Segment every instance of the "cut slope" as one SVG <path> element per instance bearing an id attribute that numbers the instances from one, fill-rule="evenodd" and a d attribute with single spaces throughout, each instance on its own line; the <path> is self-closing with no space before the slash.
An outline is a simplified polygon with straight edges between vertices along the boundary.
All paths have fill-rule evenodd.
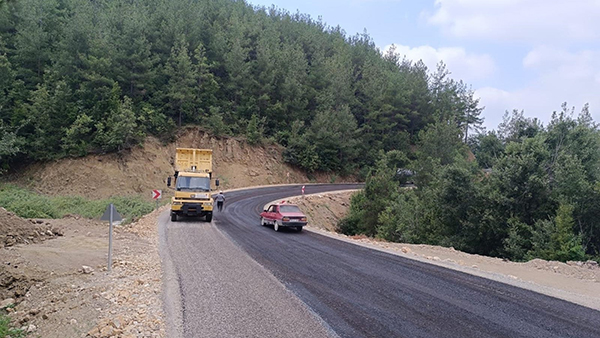
<path id="1" fill-rule="evenodd" d="M 307 182 L 308 178 L 303 172 L 283 163 L 281 159 L 283 148 L 277 145 L 250 146 L 243 140 L 229 137 L 217 138 L 196 128 L 190 128 L 183 131 L 175 143 L 164 145 L 154 138 L 148 138 L 143 147 L 137 147 L 127 152 L 120 154 L 92 155 L 81 158 L 63 159 L 51 162 L 34 164 L 19 173 L 13 173 L 7 180 L 48 195 L 76 195 L 96 199 L 120 195 L 144 194 L 150 198 L 152 189 L 162 189 L 167 197 L 170 193 L 165 184 L 166 177 L 173 174 L 173 164 L 176 147 L 204 148 L 213 149 L 213 167 L 216 177 L 220 178 L 222 190 L 259 185 L 303 182 Z M 315 180 L 326 183 L 331 179 L 326 175 L 319 175 Z"/>

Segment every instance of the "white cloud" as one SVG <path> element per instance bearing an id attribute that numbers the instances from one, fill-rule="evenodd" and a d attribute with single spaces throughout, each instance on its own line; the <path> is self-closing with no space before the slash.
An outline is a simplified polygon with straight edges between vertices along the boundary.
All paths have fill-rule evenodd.
<path id="1" fill-rule="evenodd" d="M 514 91 L 507 91 L 491 87 L 487 87 L 476 90 L 476 94 L 481 98 L 481 104 L 485 106 L 486 127 L 495 129 L 505 110 L 524 109 L 526 115 L 538 117 L 544 122 L 548 122 L 552 112 L 560 110 L 561 103 L 566 101 L 571 106 L 575 106 L 577 111 L 586 103 L 590 103 L 590 111 L 596 122 L 600 122 L 600 59 L 600 51 L 584 50 L 572 52 L 562 49 L 545 46 L 541 46 L 530 51 L 523 60 L 523 68 L 535 72 L 535 80 Z"/>
<path id="2" fill-rule="evenodd" d="M 499 39 L 516 41 L 554 41 L 558 40 L 567 41 L 575 40 L 580 41 L 594 41 L 600 38 L 600 0 L 449 0 L 436 0 L 434 13 L 422 13 L 430 24 L 440 26 L 445 33 L 456 37 L 469 38 Z"/>
<path id="3" fill-rule="evenodd" d="M 384 48 L 384 53 L 395 46 L 395 52 L 399 55 L 415 62 L 421 60 L 427 66 L 430 71 L 435 71 L 438 63 L 442 61 L 446 64 L 448 69 L 452 72 L 452 78 L 459 80 L 463 80 L 467 82 L 487 78 L 493 75 L 496 70 L 496 66 L 492 57 L 486 54 L 478 54 L 468 53 L 464 48 L 458 47 L 446 47 L 437 49 L 430 46 L 424 46 L 412 47 L 400 45 L 390 45 Z"/>

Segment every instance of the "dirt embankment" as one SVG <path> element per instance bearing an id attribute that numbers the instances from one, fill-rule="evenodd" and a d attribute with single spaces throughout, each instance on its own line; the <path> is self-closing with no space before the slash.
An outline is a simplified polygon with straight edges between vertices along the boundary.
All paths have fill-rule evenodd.
<path id="1" fill-rule="evenodd" d="M 195 128 L 183 130 L 175 143 L 165 145 L 151 137 L 147 139 L 143 147 L 137 147 L 127 152 L 119 154 L 93 155 L 81 158 L 63 159 L 51 162 L 34 164 L 19 172 L 13 172 L 4 180 L 49 195 L 76 195 L 96 199 L 119 195 L 142 194 L 150 198 L 152 189 L 162 189 L 167 197 L 171 191 L 166 187 L 166 178 L 173 174 L 173 168 L 175 149 L 179 147 L 213 149 L 213 171 L 220 180 L 222 190 L 252 186 L 288 183 L 300 183 L 310 181 L 305 173 L 282 162 L 282 147 L 277 145 L 250 146 L 242 139 L 230 137 L 217 138 Z M 331 178 L 326 174 L 316 174 L 311 178 L 316 182 L 330 182 Z"/>
<path id="2" fill-rule="evenodd" d="M 9 315 L 14 326 L 30 333 L 32 337 L 57 338 L 74 337 L 165 337 L 165 331 L 161 297 L 162 279 L 156 225 L 158 210 L 132 224 L 115 227 L 114 234 L 112 272 L 107 272 L 108 234 L 108 225 L 99 221 L 72 217 L 55 220 L 43 220 L 43 226 L 52 229 L 62 228 L 61 237 L 54 236 L 52 240 L 31 240 L 0 249 L 2 260 L 0 267 L 0 307 L 0 311 Z M 23 220 L 0 208 L 0 221 L 10 219 L 3 224 L 3 229 L 8 227 L 15 233 L 29 234 L 40 220 Z"/>

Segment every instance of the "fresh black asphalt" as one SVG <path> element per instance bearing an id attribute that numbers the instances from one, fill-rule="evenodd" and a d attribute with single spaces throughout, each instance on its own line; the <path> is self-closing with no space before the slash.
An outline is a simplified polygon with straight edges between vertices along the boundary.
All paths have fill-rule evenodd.
<path id="1" fill-rule="evenodd" d="M 300 186 L 280 186 L 228 192 L 225 211 L 215 214 L 214 221 L 217 227 L 259 264 L 266 268 L 320 317 L 341 337 L 478 337 L 535 337 L 544 338 L 557 337 L 600 338 L 600 312 L 544 295 L 487 279 L 366 248 L 305 231 L 300 233 L 293 231 L 276 232 L 271 228 L 260 226 L 258 215 L 264 205 L 270 201 L 300 194 Z M 357 188 L 352 185 L 306 185 L 306 194 Z"/>

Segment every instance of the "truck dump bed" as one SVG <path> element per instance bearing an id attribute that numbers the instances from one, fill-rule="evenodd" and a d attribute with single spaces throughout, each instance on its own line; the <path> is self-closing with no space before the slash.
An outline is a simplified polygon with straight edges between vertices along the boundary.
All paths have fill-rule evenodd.
<path id="1" fill-rule="evenodd" d="M 208 149 L 180 148 L 176 148 L 175 165 L 175 170 L 180 172 L 189 171 L 199 172 L 212 173 L 212 150 Z"/>

